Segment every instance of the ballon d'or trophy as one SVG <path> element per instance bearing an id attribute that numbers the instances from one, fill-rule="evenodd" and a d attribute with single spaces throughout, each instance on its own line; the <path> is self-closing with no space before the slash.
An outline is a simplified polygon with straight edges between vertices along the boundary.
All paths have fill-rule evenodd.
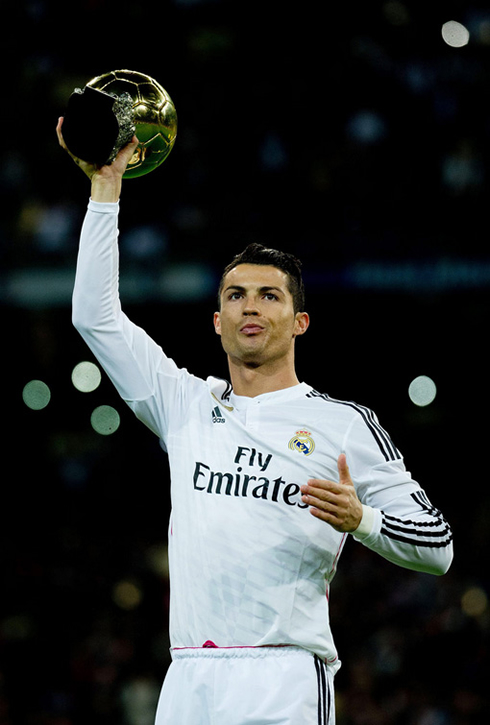
<path id="1" fill-rule="evenodd" d="M 177 116 L 175 106 L 165 89 L 150 76 L 130 70 L 117 70 L 96 77 L 89 81 L 83 90 L 76 88 L 69 98 L 63 124 L 63 138 L 70 152 L 76 157 L 99 166 L 112 162 L 121 148 L 131 141 L 134 134 L 139 138 L 139 144 L 125 171 L 123 178 L 135 178 L 146 174 L 158 167 L 168 156 L 175 142 L 177 131 Z"/>

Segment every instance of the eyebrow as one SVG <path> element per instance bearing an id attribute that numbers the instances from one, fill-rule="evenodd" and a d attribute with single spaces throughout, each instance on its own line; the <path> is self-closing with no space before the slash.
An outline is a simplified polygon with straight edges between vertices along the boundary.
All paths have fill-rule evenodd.
<path id="1" fill-rule="evenodd" d="M 279 287 L 275 286 L 263 286 L 259 288 L 259 293 L 265 293 L 273 291 L 278 292 L 284 295 L 284 290 Z M 246 292 L 246 288 L 242 286 L 238 285 L 230 285 L 223 290 L 223 293 L 225 293 L 232 290 L 240 292 Z"/>

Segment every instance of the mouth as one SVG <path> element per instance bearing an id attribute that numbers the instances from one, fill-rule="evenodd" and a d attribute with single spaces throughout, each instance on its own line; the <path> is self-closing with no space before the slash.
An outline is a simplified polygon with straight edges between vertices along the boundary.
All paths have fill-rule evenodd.
<path id="1" fill-rule="evenodd" d="M 248 323 L 241 328 L 240 327 L 240 332 L 248 336 L 259 334 L 261 332 L 263 332 L 264 328 L 259 325 L 255 323 Z"/>

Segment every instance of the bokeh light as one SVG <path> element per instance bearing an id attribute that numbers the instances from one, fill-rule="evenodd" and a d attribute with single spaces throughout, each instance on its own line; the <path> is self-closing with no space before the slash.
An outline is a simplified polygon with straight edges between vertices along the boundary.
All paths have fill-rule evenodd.
<path id="1" fill-rule="evenodd" d="M 426 406 L 432 403 L 436 397 L 437 391 L 436 385 L 432 379 L 424 374 L 417 377 L 410 383 L 408 391 L 410 399 L 415 405 L 422 407 Z"/>
<path id="2" fill-rule="evenodd" d="M 22 394 L 23 400 L 26 405 L 33 410 L 40 410 L 44 408 L 49 404 L 51 397 L 51 392 L 49 386 L 41 380 L 32 380 L 24 386 Z"/>
<path id="3" fill-rule="evenodd" d="M 120 423 L 120 416 L 116 409 L 108 405 L 100 405 L 92 412 L 91 419 L 91 424 L 94 430 L 101 435 L 110 435 L 114 433 L 118 430 Z"/>
<path id="4" fill-rule="evenodd" d="M 453 47 L 462 47 L 468 44 L 470 35 L 468 29 L 462 24 L 456 21 L 453 20 L 446 22 L 442 25 L 442 37 L 447 44 Z"/>
<path id="5" fill-rule="evenodd" d="M 488 597 L 485 591 L 480 587 L 474 586 L 465 591 L 461 599 L 461 608 L 466 615 L 473 617 L 479 617 L 484 613 L 488 605 Z"/>
<path id="6" fill-rule="evenodd" d="M 72 383 L 76 389 L 82 392 L 93 392 L 100 385 L 101 379 L 101 372 L 97 365 L 88 361 L 82 361 L 76 365 L 72 372 Z"/>
<path id="7" fill-rule="evenodd" d="M 128 580 L 122 580 L 116 584 L 113 590 L 113 601 L 121 609 L 129 611 L 136 609 L 141 603 L 143 596 L 141 589 L 135 582 Z"/>

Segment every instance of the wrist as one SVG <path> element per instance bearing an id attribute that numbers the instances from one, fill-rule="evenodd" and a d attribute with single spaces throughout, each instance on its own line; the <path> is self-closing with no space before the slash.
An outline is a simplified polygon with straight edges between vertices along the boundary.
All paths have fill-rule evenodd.
<path id="1" fill-rule="evenodd" d="M 374 521 L 374 510 L 369 506 L 362 504 L 362 517 L 357 529 L 351 532 L 356 538 L 363 538 L 369 535 L 373 529 Z"/>
<path id="2" fill-rule="evenodd" d="M 91 190 L 91 198 L 95 201 L 102 203 L 114 203 L 118 201 L 120 197 L 122 185 L 122 179 L 118 176 L 107 176 L 97 171 L 92 177 Z"/>

